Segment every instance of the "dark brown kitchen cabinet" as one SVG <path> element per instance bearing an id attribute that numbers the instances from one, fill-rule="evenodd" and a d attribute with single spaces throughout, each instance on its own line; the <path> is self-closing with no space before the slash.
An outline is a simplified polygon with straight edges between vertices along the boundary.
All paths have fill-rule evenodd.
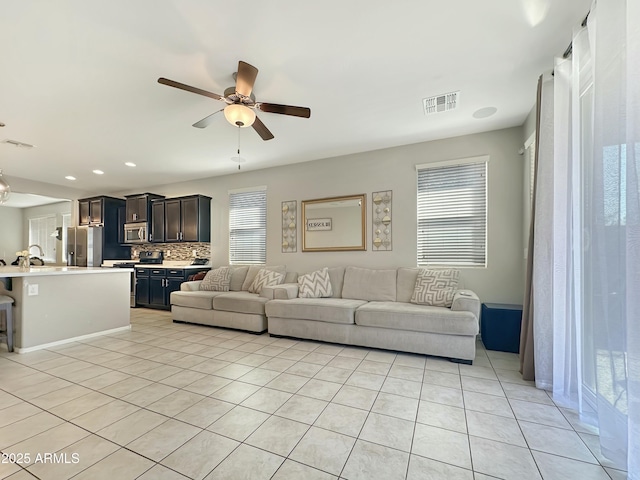
<path id="1" fill-rule="evenodd" d="M 79 205 L 79 225 L 84 226 L 98 226 L 102 224 L 104 220 L 104 200 L 101 198 L 94 198 L 92 199 L 82 199 L 78 201 Z"/>
<path id="2" fill-rule="evenodd" d="M 211 198 L 200 195 L 193 195 L 182 197 L 168 199 L 164 200 L 164 210 L 165 242 L 210 242 L 211 213 L 210 206 Z"/>
<path id="3" fill-rule="evenodd" d="M 123 212 L 125 208 L 125 200 L 113 197 L 105 196 L 78 199 L 78 224 L 81 226 L 102 226 L 102 239 L 103 259 L 111 259 L 128 258 L 130 255 L 130 248 L 122 245 L 123 236 L 124 220 Z"/>
<path id="4" fill-rule="evenodd" d="M 106 226 L 107 218 L 110 224 L 114 225 L 118 223 L 118 209 L 125 206 L 125 201 L 117 198 L 105 196 L 96 197 L 81 199 L 78 200 L 79 208 L 79 226 Z"/>
<path id="5" fill-rule="evenodd" d="M 126 196 L 126 223 L 143 222 L 148 222 L 151 218 L 152 201 L 158 199 L 164 198 L 165 196 L 149 193 L 130 195 Z"/>
<path id="6" fill-rule="evenodd" d="M 158 242 L 163 243 L 165 240 L 165 200 L 153 200 L 151 208 L 151 214 L 150 231 L 149 240 L 152 242 Z"/>
<path id="7" fill-rule="evenodd" d="M 136 268 L 136 304 L 150 308 L 165 309 L 169 309 L 171 292 L 180 290 L 180 285 L 187 280 L 188 276 L 192 275 L 196 273 L 211 270 L 207 267 L 183 269 L 179 268 Z"/>

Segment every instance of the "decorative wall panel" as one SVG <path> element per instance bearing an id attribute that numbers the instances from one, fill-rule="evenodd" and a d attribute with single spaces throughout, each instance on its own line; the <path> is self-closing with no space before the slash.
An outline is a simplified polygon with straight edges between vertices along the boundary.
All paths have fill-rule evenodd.
<path id="1" fill-rule="evenodd" d="M 373 232 L 372 239 L 372 251 L 392 251 L 392 190 L 387 191 L 373 192 L 372 197 L 372 228 Z"/>
<path id="2" fill-rule="evenodd" d="M 282 253 L 292 253 L 297 252 L 297 201 L 288 201 L 282 202 Z"/>

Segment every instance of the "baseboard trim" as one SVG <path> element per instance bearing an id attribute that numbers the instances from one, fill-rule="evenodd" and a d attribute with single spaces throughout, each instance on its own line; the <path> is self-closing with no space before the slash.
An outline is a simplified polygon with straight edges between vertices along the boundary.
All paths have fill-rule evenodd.
<path id="1" fill-rule="evenodd" d="M 120 327 L 75 337 L 67 339 L 35 346 L 23 348 L 14 347 L 14 351 L 19 354 L 26 353 L 49 348 L 74 342 L 84 340 L 95 337 L 118 333 L 131 330 L 131 326 Z"/>

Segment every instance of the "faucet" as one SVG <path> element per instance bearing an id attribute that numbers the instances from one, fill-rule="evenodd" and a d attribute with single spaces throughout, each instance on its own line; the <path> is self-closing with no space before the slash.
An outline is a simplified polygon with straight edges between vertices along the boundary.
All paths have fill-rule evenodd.
<path id="1" fill-rule="evenodd" d="M 33 244 L 28 247 L 27 251 L 30 252 L 31 248 L 33 247 L 37 247 L 39 250 L 40 256 L 43 257 L 44 257 L 44 252 L 41 246 L 37 244 Z M 29 254 L 30 256 L 30 253 Z"/>

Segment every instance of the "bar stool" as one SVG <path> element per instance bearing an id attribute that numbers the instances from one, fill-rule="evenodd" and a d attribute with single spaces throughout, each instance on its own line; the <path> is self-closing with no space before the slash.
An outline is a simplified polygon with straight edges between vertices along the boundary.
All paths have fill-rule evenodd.
<path id="1" fill-rule="evenodd" d="M 8 296 L 0 295 L 0 312 L 4 311 L 6 320 L 6 331 L 0 331 L 0 337 L 6 337 L 6 341 L 9 352 L 13 352 L 13 331 L 14 333 L 13 325 L 13 318 L 12 311 L 13 307 L 14 299 Z"/>

